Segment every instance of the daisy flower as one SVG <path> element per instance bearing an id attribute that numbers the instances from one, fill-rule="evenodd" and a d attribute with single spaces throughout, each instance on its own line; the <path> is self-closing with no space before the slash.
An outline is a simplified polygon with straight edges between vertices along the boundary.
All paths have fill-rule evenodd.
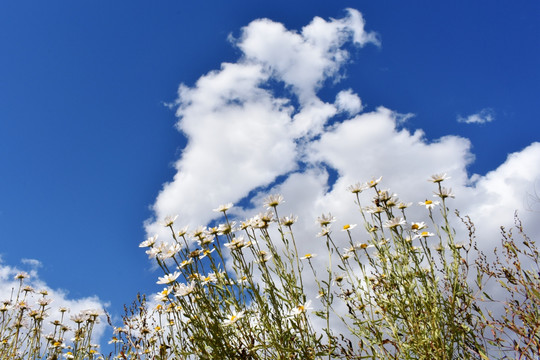
<path id="1" fill-rule="evenodd" d="M 273 194 L 275 195 L 270 195 L 266 198 L 264 200 L 264 206 L 268 207 L 266 208 L 269 209 L 274 208 L 276 207 L 283 202 L 284 202 L 284 199 L 282 195 L 278 194 Z"/>
<path id="2" fill-rule="evenodd" d="M 347 187 L 347 190 L 354 194 L 360 193 L 369 187 L 367 184 L 363 184 L 359 182 L 356 183 Z"/>
<path id="3" fill-rule="evenodd" d="M 281 223 L 285 226 L 290 226 L 294 224 L 297 221 L 298 217 L 291 214 L 291 215 L 281 218 Z"/>
<path id="4" fill-rule="evenodd" d="M 157 234 L 152 237 L 146 238 L 148 239 L 144 241 L 139 244 L 139 247 L 152 247 L 155 243 L 158 237 L 158 235 Z"/>
<path id="5" fill-rule="evenodd" d="M 179 277 L 180 273 L 176 271 L 172 274 L 167 274 L 163 277 L 159 277 L 157 283 L 158 284 L 171 284 Z"/>
<path id="6" fill-rule="evenodd" d="M 401 217 L 395 217 L 386 221 L 385 220 L 384 227 L 386 227 L 392 229 L 405 224 L 406 223 L 404 219 Z"/>
<path id="7" fill-rule="evenodd" d="M 432 175 L 430 179 L 428 179 L 428 181 L 436 183 L 439 183 L 445 180 L 450 179 L 450 177 L 445 173 L 439 173 L 441 174 L 436 174 Z"/>
<path id="8" fill-rule="evenodd" d="M 28 273 L 23 271 L 24 272 L 20 272 L 15 275 L 14 279 L 18 280 L 22 280 L 26 278 L 29 278 L 30 277 Z"/>
<path id="9" fill-rule="evenodd" d="M 225 326 L 229 326 L 233 324 L 244 316 L 244 311 L 238 311 L 240 312 L 235 312 L 230 316 L 226 318 L 223 322 L 224 327 Z"/>
<path id="10" fill-rule="evenodd" d="M 195 281 L 192 280 L 190 284 L 189 285 L 181 283 L 176 285 L 174 288 L 174 295 L 178 297 L 182 297 L 188 295 L 192 292 L 194 291 L 195 285 Z"/>
<path id="11" fill-rule="evenodd" d="M 184 227 L 178 231 L 177 235 L 178 237 L 182 237 L 186 235 L 188 231 L 188 226 L 186 226 Z"/>
<path id="12" fill-rule="evenodd" d="M 320 229 L 322 230 L 317 234 L 317 237 L 322 237 L 326 236 L 330 234 L 330 227 L 328 226 L 324 226 Z"/>
<path id="13" fill-rule="evenodd" d="M 329 215 L 322 214 L 319 218 L 318 216 L 317 222 L 321 225 L 320 226 L 324 227 L 330 224 L 335 221 L 335 217 L 331 215 L 331 213 L 327 214 Z"/>
<path id="14" fill-rule="evenodd" d="M 449 198 L 447 197 L 454 198 L 455 198 L 455 196 L 452 192 L 452 190 L 453 189 L 449 188 L 442 187 L 439 192 L 434 192 L 435 196 L 434 194 L 435 197 L 439 197 L 442 199 Z"/>
<path id="15" fill-rule="evenodd" d="M 374 178 L 366 183 L 366 186 L 372 188 L 376 186 L 382 179 L 382 176 L 376 179 Z"/>
<path id="16" fill-rule="evenodd" d="M 425 238 L 434 236 L 434 234 L 426 231 L 424 231 L 414 237 L 417 238 Z"/>
<path id="17" fill-rule="evenodd" d="M 427 228 L 427 225 L 423 222 L 412 222 L 410 226 L 410 228 L 412 231 L 416 231 L 421 230 Z"/>
<path id="18" fill-rule="evenodd" d="M 375 246 L 370 244 L 364 243 L 358 243 L 355 245 L 355 249 L 365 249 L 370 248 Z"/>
<path id="19" fill-rule="evenodd" d="M 427 207 L 425 208 L 430 210 L 432 209 L 437 205 L 439 205 L 439 203 L 438 201 L 434 201 L 428 200 L 427 199 L 423 202 L 419 202 L 418 204 Z"/>
<path id="20" fill-rule="evenodd" d="M 182 269 L 189 265 L 193 263 L 193 258 L 189 258 L 186 260 L 184 260 L 180 263 L 179 268 L 180 269 Z"/>
<path id="21" fill-rule="evenodd" d="M 174 221 L 178 218 L 178 215 L 174 215 L 176 216 L 166 216 L 164 220 L 163 224 L 165 227 L 169 227 L 173 225 Z"/>
<path id="22" fill-rule="evenodd" d="M 343 226 L 342 231 L 349 231 L 353 229 L 358 225 L 356 224 L 347 224 Z"/>
<path id="23" fill-rule="evenodd" d="M 412 202 L 405 203 L 401 202 L 397 204 L 398 209 L 404 209 L 412 205 Z"/>
<path id="24" fill-rule="evenodd" d="M 199 255 L 199 259 L 202 259 L 209 255 L 216 250 L 215 249 L 214 247 L 212 250 L 207 249 L 203 249 L 201 255 Z"/>
<path id="25" fill-rule="evenodd" d="M 216 209 L 213 209 L 214 212 L 221 212 L 225 213 L 228 210 L 233 207 L 233 205 L 232 203 L 229 203 L 218 206 Z"/>
<path id="26" fill-rule="evenodd" d="M 311 301 L 312 300 L 308 300 L 306 303 L 302 304 L 299 305 L 295 307 L 290 311 L 290 315 L 292 316 L 296 316 L 306 312 L 308 310 L 312 309 L 312 307 L 310 307 Z"/>

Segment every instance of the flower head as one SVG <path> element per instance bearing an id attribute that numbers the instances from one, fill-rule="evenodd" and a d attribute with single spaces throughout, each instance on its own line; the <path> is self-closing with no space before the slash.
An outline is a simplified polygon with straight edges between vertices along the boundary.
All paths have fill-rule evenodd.
<path id="1" fill-rule="evenodd" d="M 229 242 L 224 244 L 224 246 L 229 248 L 232 250 L 239 250 L 252 244 L 251 241 L 245 241 L 243 236 L 238 236 L 240 237 L 235 237 Z"/>
<path id="2" fill-rule="evenodd" d="M 155 244 L 156 240 L 158 237 L 157 233 L 156 235 L 153 236 L 148 238 L 144 241 L 139 244 L 139 247 L 151 247 Z"/>
<path id="3" fill-rule="evenodd" d="M 292 215 L 282 217 L 281 219 L 281 223 L 285 226 L 291 226 L 297 221 L 298 217 L 291 214 Z"/>
<path id="4" fill-rule="evenodd" d="M 218 234 L 225 235 L 229 234 L 234 231 L 235 231 L 235 228 L 236 222 L 232 221 L 234 222 L 224 224 L 220 224 L 218 227 Z"/>
<path id="5" fill-rule="evenodd" d="M 410 226 L 410 228 L 412 231 L 416 231 L 421 230 L 426 228 L 428 226 L 423 222 L 412 222 Z"/>
<path id="6" fill-rule="evenodd" d="M 349 231 L 353 229 L 358 225 L 356 224 L 345 224 L 342 229 L 342 231 Z"/>
<path id="7" fill-rule="evenodd" d="M 398 209 L 402 209 L 401 210 L 406 208 L 412 205 L 412 203 L 410 202 L 407 203 L 401 202 L 397 204 Z"/>
<path id="8" fill-rule="evenodd" d="M 268 262 L 272 257 L 272 255 L 266 252 L 261 250 L 260 252 L 259 250 L 259 261 L 256 262 L 262 264 Z"/>
<path id="9" fill-rule="evenodd" d="M 171 292 L 172 291 L 172 287 L 167 287 L 165 288 L 154 296 L 154 299 L 159 302 L 164 302 L 168 301 L 168 296 Z"/>
<path id="10" fill-rule="evenodd" d="M 177 243 L 173 243 L 175 244 L 172 244 L 168 247 L 160 254 L 162 259 L 166 259 L 174 257 L 181 249 L 181 245 Z"/>
<path id="11" fill-rule="evenodd" d="M 251 226 L 255 228 L 263 229 L 268 227 L 270 222 L 274 221 L 273 215 L 274 217 L 274 213 L 270 211 L 268 211 L 264 213 L 259 213 L 257 216 L 253 217 L 250 221 Z"/>
<path id="12" fill-rule="evenodd" d="M 317 256 L 317 254 L 314 254 L 309 253 L 305 254 L 303 257 L 299 258 L 305 260 L 307 259 L 308 260 L 312 258 Z"/>
<path id="13" fill-rule="evenodd" d="M 354 194 L 362 193 L 361 192 L 369 187 L 366 183 L 363 184 L 359 182 L 356 183 L 347 187 L 348 188 L 346 189 Z"/>
<path id="14" fill-rule="evenodd" d="M 223 325 L 225 326 L 229 326 L 233 324 L 244 316 L 244 311 L 238 311 L 240 312 L 235 312 L 228 317 L 223 321 Z"/>
<path id="15" fill-rule="evenodd" d="M 369 248 L 374 247 L 374 245 L 365 243 L 357 243 L 355 246 L 356 249 L 365 249 Z"/>
<path id="16" fill-rule="evenodd" d="M 167 274 L 163 277 L 159 277 L 157 283 L 158 284 L 169 284 L 173 283 L 179 276 L 180 274 L 179 272 L 175 272 L 172 274 Z"/>
<path id="17" fill-rule="evenodd" d="M 186 226 L 184 227 L 177 232 L 177 236 L 180 237 L 182 237 L 186 235 L 188 231 L 188 226 Z"/>
<path id="18" fill-rule="evenodd" d="M 367 206 L 363 208 L 365 211 L 371 214 L 378 214 L 383 212 L 384 210 L 385 209 L 379 206 Z"/>
<path id="19" fill-rule="evenodd" d="M 415 236 L 415 238 L 425 238 L 429 237 L 434 236 L 434 234 L 426 231 L 424 231 Z"/>
<path id="20" fill-rule="evenodd" d="M 284 202 L 284 199 L 282 195 L 278 194 L 273 194 L 275 195 L 270 195 L 266 198 L 264 200 L 264 206 L 268 209 L 274 208 L 276 207 L 283 202 Z"/>
<path id="21" fill-rule="evenodd" d="M 428 209 L 430 210 L 432 209 L 437 205 L 439 205 L 439 203 L 438 201 L 434 201 L 428 200 L 427 199 L 423 202 L 420 202 L 417 204 L 425 206 L 427 210 Z"/>
<path id="22" fill-rule="evenodd" d="M 217 212 L 221 212 L 225 213 L 227 211 L 234 206 L 233 205 L 232 203 L 229 203 L 218 206 L 215 210 L 214 208 L 213 211 Z"/>
<path id="23" fill-rule="evenodd" d="M 428 181 L 436 183 L 439 183 L 445 180 L 450 179 L 450 177 L 448 177 L 446 173 L 439 173 L 441 174 L 436 174 L 432 175 L 430 179 L 428 179 Z"/>
<path id="24" fill-rule="evenodd" d="M 178 215 L 174 215 L 176 216 L 166 216 L 163 222 L 163 225 L 166 227 L 171 227 L 176 219 L 178 218 Z"/>
<path id="25" fill-rule="evenodd" d="M 440 197 L 442 199 L 449 198 L 447 197 L 454 198 L 455 198 L 455 196 L 452 192 L 452 189 L 450 188 L 441 187 L 439 191 L 438 192 L 434 192 L 434 196 L 436 197 Z"/>
<path id="26" fill-rule="evenodd" d="M 178 297 L 182 297 L 187 295 L 194 291 L 195 286 L 195 282 L 193 279 L 189 285 L 187 285 L 182 283 L 178 284 L 174 287 L 174 295 Z"/>
<path id="27" fill-rule="evenodd" d="M 209 250 L 211 249 L 203 249 L 201 255 L 199 255 L 199 259 L 202 259 L 209 255 L 216 250 L 215 249 L 214 247 L 213 249 Z"/>
<path id="28" fill-rule="evenodd" d="M 18 280 L 22 280 L 26 278 L 29 278 L 29 274 L 23 271 L 24 272 L 20 272 L 15 275 L 14 279 Z"/>
<path id="29" fill-rule="evenodd" d="M 400 217 L 394 217 L 394 218 L 387 220 L 384 224 L 385 227 L 392 229 L 405 224 L 406 223 L 404 219 Z"/>
<path id="30" fill-rule="evenodd" d="M 191 258 L 186 259 L 188 260 L 183 260 L 178 267 L 181 269 L 182 269 L 189 265 L 193 263 L 193 258 L 189 257 Z"/>
<path id="31" fill-rule="evenodd" d="M 199 239 L 207 235 L 207 228 L 204 226 L 200 226 L 196 228 L 191 235 L 196 238 L 200 238 Z"/>
<path id="32" fill-rule="evenodd" d="M 214 242 L 214 238 L 210 236 L 206 236 L 206 237 L 201 238 L 198 240 L 197 241 L 198 245 L 202 247 L 205 247 L 209 245 Z"/>
<path id="33" fill-rule="evenodd" d="M 162 254 L 166 249 L 166 244 L 164 243 L 160 243 L 159 245 L 151 247 L 151 248 L 145 251 L 146 254 L 148 254 L 149 258 L 155 258 Z"/>
<path id="34" fill-rule="evenodd" d="M 319 218 L 318 216 L 317 222 L 321 225 L 319 226 L 323 227 L 327 226 L 336 220 L 334 216 L 331 215 L 331 213 L 328 213 L 328 215 L 322 214 Z"/>
<path id="35" fill-rule="evenodd" d="M 372 188 L 376 186 L 382 179 L 382 176 L 376 179 L 374 178 L 366 183 L 366 186 Z"/>
<path id="36" fill-rule="evenodd" d="M 311 301 L 312 300 L 308 300 L 306 303 L 302 304 L 300 304 L 292 309 L 290 312 L 291 317 L 292 316 L 296 316 L 306 312 L 308 310 L 312 309 L 312 307 L 310 307 Z"/>
<path id="37" fill-rule="evenodd" d="M 330 233 L 330 227 L 328 226 L 324 226 L 320 228 L 322 229 L 321 230 L 317 235 L 317 237 L 321 237 L 328 236 Z"/>

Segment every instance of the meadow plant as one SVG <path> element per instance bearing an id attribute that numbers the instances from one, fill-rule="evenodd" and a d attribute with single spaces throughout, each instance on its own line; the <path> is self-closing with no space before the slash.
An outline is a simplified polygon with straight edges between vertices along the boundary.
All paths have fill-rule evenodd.
<path id="1" fill-rule="evenodd" d="M 48 290 L 37 291 L 23 281 L 30 276 L 25 272 L 20 272 L 14 277 L 18 282 L 17 288 L 13 288 L 10 299 L 3 300 L 0 306 L 0 359 L 4 360 L 43 359 L 99 359 L 104 357 L 99 355 L 99 345 L 91 343 L 92 334 L 95 326 L 100 321 L 99 317 L 105 313 L 101 310 L 90 309 L 71 316 L 68 315 L 69 309 L 64 307 L 53 309 L 50 305 L 53 299 L 48 296 Z M 54 310 L 58 312 L 60 316 L 51 317 L 50 313 Z"/>
<path id="2" fill-rule="evenodd" d="M 539 253 L 535 243 L 525 234 L 521 222 L 516 214 L 514 232 L 501 227 L 502 243 L 501 251 L 494 249 L 495 261 L 490 264 L 483 255 L 476 260 L 479 270 L 477 282 L 481 289 L 490 289 L 482 292 L 482 301 L 491 305 L 489 308 L 498 308 L 499 312 L 495 313 L 491 310 L 481 311 L 481 326 L 488 332 L 484 336 L 490 346 L 498 349 L 501 357 L 514 357 L 520 359 L 538 359 L 540 352 L 540 276 Z M 494 298 L 493 293 L 502 294 Z"/>
<path id="3" fill-rule="evenodd" d="M 317 220 L 320 240 L 326 245 L 326 254 L 315 260 L 316 254 L 299 254 L 294 229 L 297 217 L 293 215 L 282 216 L 279 211 L 283 196 L 274 194 L 265 199 L 263 212 L 243 222 L 230 218 L 231 203 L 213 209 L 221 214 L 221 223 L 213 227 L 200 226 L 192 231 L 175 226 L 176 217 L 166 218 L 163 225 L 170 230 L 171 241 L 151 237 L 140 244 L 163 272 L 156 282 L 164 288 L 149 300 L 141 294 L 131 306 L 126 306 L 122 326 L 115 328 L 111 343 L 115 354 L 103 355 L 91 341 L 94 328 L 103 312 L 91 309 L 68 317 L 66 308 L 57 309 L 59 317 L 50 321 L 51 301 L 46 290 L 37 292 L 24 282 L 29 275 L 21 272 L 14 277 L 18 285 L 0 307 L 0 360 L 39 359 L 345 359 L 484 359 L 499 358 L 538 359 L 540 352 L 540 278 L 539 253 L 534 241 L 527 237 L 517 216 L 514 230 L 501 229 L 503 247 L 490 259 L 476 248 L 474 225 L 470 219 L 450 210 L 448 203 L 455 195 L 442 184 L 449 178 L 443 173 L 430 178 L 435 194 L 413 205 L 425 209 L 420 219 L 410 217 L 410 203 L 401 202 L 395 193 L 381 188 L 381 178 L 348 187 L 358 208 L 363 241 L 357 240 L 356 224 L 346 224 L 336 233 L 333 228 L 336 218 L 330 214 L 322 214 Z M 450 224 L 459 219 L 468 234 L 458 235 Z"/>
<path id="4" fill-rule="evenodd" d="M 157 282 L 166 286 L 156 297 L 157 306 L 149 307 L 144 299 L 125 319 L 126 326 L 117 332 L 125 337 L 121 342 L 123 356 L 168 358 L 233 359 L 310 359 L 321 358 L 370 359 L 488 359 L 490 352 L 500 354 L 510 351 L 522 358 L 538 353 L 538 271 L 522 270 L 518 258 L 522 253 L 538 268 L 538 253 L 531 239 L 524 240 L 525 250 L 518 250 L 509 232 L 503 231 L 504 264 L 498 257 L 490 266 L 474 242 L 474 226 L 469 219 L 459 217 L 469 231 L 469 236 L 458 241 L 456 231 L 450 226 L 452 213 L 446 203 L 455 195 L 442 184 L 449 178 L 444 174 L 436 174 L 430 180 L 435 186 L 434 197 L 417 203 L 425 209 L 425 221 L 407 218 L 407 208 L 413 204 L 400 202 L 394 193 L 380 188 L 380 178 L 350 186 L 368 240 L 358 242 L 351 231 L 356 225 L 348 224 L 341 229 L 347 236 L 335 237 L 332 228 L 335 218 L 330 214 L 323 214 L 317 220 L 320 226 L 319 236 L 326 243 L 327 257 L 325 273 L 321 274 L 313 263 L 314 254 L 299 255 L 293 229 L 296 217 L 292 215 L 281 217 L 278 208 L 283 199 L 280 195 L 272 195 L 265 199 L 265 211 L 246 221 L 237 222 L 230 219 L 228 213 L 233 204 L 223 205 L 214 210 L 223 214 L 223 223 L 211 228 L 202 226 L 193 231 L 175 228 L 175 218 L 167 218 L 164 224 L 171 232 L 172 242 L 158 242 L 155 236 L 140 244 L 165 273 Z M 507 314 L 501 317 L 488 311 L 490 298 L 485 286 L 494 277 L 508 293 L 510 299 L 503 304 Z M 309 297 L 304 282 L 309 277 L 318 287 L 317 303 Z M 470 261 L 470 251 L 476 251 L 477 261 Z M 325 326 L 314 320 L 321 317 Z"/>

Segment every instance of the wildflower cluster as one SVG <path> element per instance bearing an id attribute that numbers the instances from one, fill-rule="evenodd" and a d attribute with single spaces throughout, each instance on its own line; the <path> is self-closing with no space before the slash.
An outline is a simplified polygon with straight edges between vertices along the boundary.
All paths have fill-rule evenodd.
<path id="1" fill-rule="evenodd" d="M 277 209 L 284 199 L 279 195 L 268 196 L 264 204 L 266 211 L 239 223 L 229 220 L 230 203 L 214 209 L 223 214 L 223 223 L 213 228 L 200 227 L 190 232 L 185 228 L 176 231 L 172 217 L 163 224 L 171 229 L 173 243 L 157 243 L 155 236 L 140 244 L 165 272 L 156 282 L 166 286 L 155 298 L 158 303 L 154 310 L 143 306 L 145 314 L 139 318 L 132 312 L 126 320 L 140 319 L 138 336 L 126 335 L 121 352 L 132 356 L 148 355 L 162 358 L 285 359 L 344 358 L 487 359 L 490 352 L 500 354 L 508 350 L 509 340 L 500 335 L 510 332 L 521 341 L 513 348 L 528 359 L 538 353 L 538 296 L 538 279 L 534 272 L 519 272 L 511 272 L 499 262 L 494 266 L 503 272 L 492 270 L 481 253 L 475 267 L 470 267 L 469 254 L 474 248 L 474 225 L 463 219 L 469 230 L 469 237 L 460 241 L 450 223 L 450 211 L 446 202 L 454 196 L 452 190 L 441 185 L 449 178 L 444 174 L 436 174 L 429 180 L 437 186 L 433 196 L 416 203 L 426 209 L 423 218 L 409 218 L 406 210 L 414 204 L 400 201 L 396 193 L 380 188 L 382 177 L 348 187 L 355 198 L 365 232 L 362 236 L 355 223 L 342 225 L 339 236 L 332 233 L 337 219 L 331 214 L 323 214 L 316 220 L 320 228 L 318 235 L 326 244 L 327 258 L 318 258 L 314 253 L 298 254 L 293 228 L 297 218 L 293 215 L 281 217 Z M 488 279 L 504 277 L 506 288 L 522 296 L 521 301 L 507 303 L 507 310 L 519 315 L 519 322 L 509 315 L 500 319 L 486 310 L 481 295 Z M 309 299 L 303 282 L 309 277 L 318 286 L 317 297 Z M 538 267 L 538 253 L 531 240 L 527 239 L 529 256 Z M 507 258 L 512 260 L 517 248 L 506 239 Z M 325 262 L 325 274 L 317 273 Z M 475 274 L 478 280 L 472 286 L 470 280 Z M 498 336 L 489 339 L 489 330 Z M 315 317 L 320 317 L 325 325 L 315 321 Z M 132 334 L 128 328 L 118 333 Z M 515 304 L 526 304 L 525 309 Z"/>
<path id="2" fill-rule="evenodd" d="M 329 212 L 317 217 L 318 239 L 326 254 L 299 253 L 294 230 L 297 218 L 293 213 L 282 217 L 278 210 L 285 199 L 280 195 L 271 195 L 264 200 L 264 212 L 243 221 L 231 217 L 232 203 L 213 209 L 221 215 L 221 223 L 192 229 L 176 226 L 177 217 L 167 217 L 162 225 L 171 231 L 170 241 L 151 237 L 139 244 L 163 272 L 155 281 L 162 289 L 150 299 L 140 294 L 131 306 L 126 306 L 122 325 L 115 328 L 110 343 L 115 351 L 108 356 L 99 354 L 99 347 L 91 342 L 94 328 L 103 312 L 95 310 L 69 315 L 66 308 L 53 309 L 47 291 L 36 291 L 25 283 L 26 273 L 16 274 L 17 287 L 10 298 L 0 303 L 0 359 L 160 359 L 484 359 L 510 357 L 536 360 L 540 353 L 540 280 L 539 253 L 534 241 L 526 236 L 516 215 L 517 234 L 502 228 L 502 247 L 491 260 L 476 248 L 474 226 L 468 217 L 460 218 L 469 234 L 458 235 L 450 225 L 452 215 L 448 203 L 454 196 L 452 189 L 442 186 L 449 178 L 443 173 L 429 178 L 436 188 L 431 196 L 418 198 L 415 202 L 403 202 L 391 190 L 381 188 L 382 177 L 348 187 L 359 210 L 358 224 L 342 224 Z M 474 250 L 476 260 L 469 260 Z M 410 212 L 412 205 L 419 211 Z"/>
<path id="3" fill-rule="evenodd" d="M 14 291 L 10 299 L 3 300 L 0 306 L 0 358 L 17 360 L 21 359 L 58 359 L 62 357 L 66 359 L 98 359 L 103 358 L 99 353 L 99 345 L 91 343 L 92 334 L 94 327 L 100 320 L 100 316 L 105 313 L 101 310 L 90 309 L 68 316 L 69 309 L 64 307 L 53 309 L 50 305 L 53 299 L 49 298 L 47 290 L 36 291 L 29 285 L 25 285 L 25 280 L 30 276 L 25 272 L 20 272 L 14 277 L 18 282 L 18 287 Z M 50 316 L 53 312 L 60 316 Z"/>
<path id="4" fill-rule="evenodd" d="M 292 230 L 296 217 L 291 215 L 280 218 L 277 208 L 284 199 L 279 195 L 271 195 L 265 201 L 266 211 L 242 222 L 230 221 L 228 213 L 233 204 L 223 205 L 214 210 L 223 214 L 223 223 L 211 228 L 199 227 L 192 231 L 185 228 L 177 230 L 170 218 L 164 225 L 171 229 L 172 243 L 158 243 L 154 236 L 140 244 L 164 271 L 165 275 L 158 278 L 157 283 L 166 286 L 154 297 L 157 305 L 150 316 L 158 325 L 136 340 L 130 339 L 121 351 L 126 354 L 140 355 L 145 352 L 151 356 L 155 356 L 165 349 L 175 358 L 186 358 L 190 357 L 234 359 L 241 358 L 264 359 L 294 356 L 299 358 L 308 359 L 317 357 L 323 347 L 307 315 L 309 304 L 303 289 L 300 263 Z M 277 241 L 272 238 L 270 229 L 273 225 L 277 226 L 280 237 Z M 123 334 L 129 333 L 128 329 L 124 329 Z"/>

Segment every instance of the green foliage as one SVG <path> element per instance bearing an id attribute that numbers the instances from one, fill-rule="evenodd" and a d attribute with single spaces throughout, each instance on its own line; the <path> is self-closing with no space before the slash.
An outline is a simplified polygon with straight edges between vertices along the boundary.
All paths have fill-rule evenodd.
<path id="1" fill-rule="evenodd" d="M 131 306 L 126 306 L 122 326 L 115 328 L 111 342 L 115 347 L 114 359 L 482 359 L 509 357 L 536 360 L 540 352 L 540 279 L 539 254 L 534 241 L 526 236 L 516 215 L 517 242 L 513 231 L 502 229 L 502 250 L 496 250 L 492 261 L 476 248 L 474 225 L 468 217 L 457 216 L 468 231 L 468 236 L 459 240 L 451 224 L 452 215 L 446 203 L 455 195 L 441 184 L 448 178 L 443 174 L 432 176 L 437 200 L 419 202 L 425 209 L 425 223 L 407 219 L 409 204 L 400 203 L 396 195 L 379 188 L 380 178 L 350 186 L 364 230 L 364 242 L 356 242 L 355 224 L 344 225 L 340 236 L 335 236 L 332 228 L 335 218 L 329 214 L 319 216 L 319 240 L 327 246 L 324 261 L 315 261 L 315 254 L 299 255 L 294 231 L 296 216 L 281 217 L 278 210 L 283 198 L 277 194 L 265 199 L 266 211 L 239 224 L 229 219 L 230 203 L 215 210 L 223 214 L 223 224 L 212 228 L 200 227 L 188 233 L 187 228 L 175 229 L 174 218 L 167 218 L 164 225 L 171 230 L 171 242 L 158 242 L 155 236 L 140 244 L 165 274 L 157 281 L 166 287 L 150 301 L 140 294 Z M 97 349 L 90 341 L 99 313 L 88 312 L 72 317 L 74 340 L 68 343 L 63 339 L 70 328 L 64 324 L 64 312 L 60 321 L 53 322 L 54 333 L 42 335 L 49 302 L 44 294 L 34 307 L 27 305 L 27 295 L 33 291 L 23 286 L 25 275 L 21 273 L 19 288 L 0 310 L 0 359 L 98 359 Z M 370 205 L 362 206 L 366 196 Z"/>

